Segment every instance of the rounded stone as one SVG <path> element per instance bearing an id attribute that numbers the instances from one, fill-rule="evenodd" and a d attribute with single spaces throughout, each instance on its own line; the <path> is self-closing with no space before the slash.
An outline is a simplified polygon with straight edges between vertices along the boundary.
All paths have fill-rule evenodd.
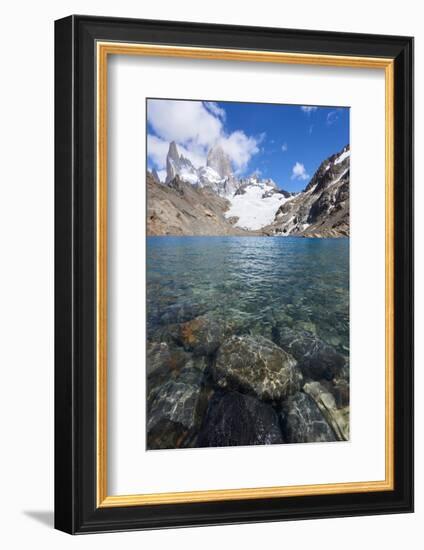
<path id="1" fill-rule="evenodd" d="M 264 337 L 245 335 L 240 336 L 234 335 L 225 341 L 221 346 L 218 352 L 216 361 L 212 368 L 212 373 L 216 382 L 219 387 L 255 395 L 261 400 L 278 401 L 297 391 L 302 380 L 302 375 L 298 369 L 296 360 L 289 354 Z"/>

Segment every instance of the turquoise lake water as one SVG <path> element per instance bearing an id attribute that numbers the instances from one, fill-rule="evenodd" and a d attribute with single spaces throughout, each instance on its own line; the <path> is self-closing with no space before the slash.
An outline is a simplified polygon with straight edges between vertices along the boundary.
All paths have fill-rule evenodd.
<path id="1" fill-rule="evenodd" d="M 274 325 L 286 325 L 295 330 L 305 330 L 315 334 L 347 357 L 349 353 L 349 239 L 324 239 L 277 237 L 147 237 L 147 324 L 148 338 L 153 341 L 157 340 L 161 329 L 168 325 L 189 320 L 197 315 L 212 314 L 218 319 L 234 321 L 241 331 L 270 338 Z"/>

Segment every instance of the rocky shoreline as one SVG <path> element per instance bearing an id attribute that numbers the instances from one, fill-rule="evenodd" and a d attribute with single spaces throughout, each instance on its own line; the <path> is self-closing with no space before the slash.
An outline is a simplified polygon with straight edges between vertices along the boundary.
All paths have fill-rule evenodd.
<path id="1" fill-rule="evenodd" d="M 313 333 L 305 330 L 294 330 L 277 322 L 272 328 L 269 338 L 251 332 L 242 322 L 230 321 L 214 312 L 207 312 L 200 308 L 175 307 L 167 312 L 160 325 L 148 335 L 147 350 L 147 450 L 160 449 L 345 441 L 349 439 L 349 371 L 348 358 Z"/>

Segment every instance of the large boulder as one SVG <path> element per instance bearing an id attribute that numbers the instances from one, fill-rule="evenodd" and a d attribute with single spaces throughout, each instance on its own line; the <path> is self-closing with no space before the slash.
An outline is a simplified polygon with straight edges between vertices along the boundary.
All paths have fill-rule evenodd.
<path id="1" fill-rule="evenodd" d="M 197 447 L 218 447 L 242 445 L 259 445 L 284 443 L 277 414 L 271 405 L 263 403 L 254 397 L 236 392 L 225 393 L 218 390 L 210 399 L 208 409 L 197 440 Z"/>
<path id="2" fill-rule="evenodd" d="M 302 379 L 302 375 L 297 368 L 297 364 L 294 358 L 271 341 L 261 336 L 242 335 L 242 336 L 233 335 L 223 343 L 219 349 L 216 360 L 212 368 L 212 372 L 215 382 L 219 387 L 255 395 L 261 400 L 280 401 L 298 390 Z"/>
<path id="3" fill-rule="evenodd" d="M 338 440 L 349 440 L 349 406 L 342 407 L 338 407 L 335 397 L 324 386 L 318 382 L 308 382 L 303 386 L 303 391 L 311 397 L 317 405 L 324 417 L 332 428 Z"/>
<path id="4" fill-rule="evenodd" d="M 286 442 L 291 443 L 330 442 L 337 440 L 333 431 L 321 412 L 314 400 L 309 395 L 299 392 L 289 398 L 284 404 L 282 416 L 283 431 L 285 436 Z"/>
<path id="5" fill-rule="evenodd" d="M 345 365 L 346 359 L 331 346 L 327 344 L 312 333 L 305 331 L 295 331 L 288 327 L 274 326 L 272 330 L 272 338 L 275 343 L 291 355 L 296 359 L 304 377 L 314 380 L 326 379 L 329 380 L 333 379 Z"/>
<path id="6" fill-rule="evenodd" d="M 190 359 L 191 355 L 180 348 L 176 347 L 175 344 L 173 346 L 166 342 L 152 342 L 147 342 L 146 359 L 146 370 L 148 376 L 163 368 L 172 371 L 176 370 L 178 371 L 182 369 Z"/>
<path id="7" fill-rule="evenodd" d="M 207 404 L 207 398 L 203 389 L 203 372 L 189 364 L 177 377 L 169 379 L 162 384 L 150 389 L 147 400 L 147 449 L 173 448 L 182 446 L 187 437 L 191 437 L 193 433 L 199 428 L 203 414 Z"/>
<path id="8" fill-rule="evenodd" d="M 147 396 L 153 395 L 158 388 L 167 382 L 179 378 L 183 371 L 194 368 L 203 373 L 206 369 L 208 365 L 208 358 L 195 355 L 186 351 L 180 347 L 176 346 L 174 342 L 148 342 L 147 347 L 146 362 L 147 384 Z"/>

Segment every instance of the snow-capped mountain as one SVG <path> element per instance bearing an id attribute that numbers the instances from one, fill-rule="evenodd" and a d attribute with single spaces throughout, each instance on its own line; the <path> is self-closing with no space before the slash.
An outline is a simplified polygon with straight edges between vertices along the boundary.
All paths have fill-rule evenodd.
<path id="1" fill-rule="evenodd" d="M 166 163 L 166 178 L 165 183 L 168 184 L 178 175 L 183 180 L 193 184 L 197 184 L 199 179 L 196 168 L 193 165 L 190 160 L 179 154 L 176 143 L 172 141 L 169 146 Z"/>
<path id="2" fill-rule="evenodd" d="M 237 190 L 237 181 L 233 174 L 230 159 L 219 145 L 214 146 L 208 153 L 206 166 L 196 168 L 191 161 L 178 152 L 176 143 L 174 141 L 170 143 L 166 164 L 167 172 L 165 182 L 167 185 L 178 175 L 180 179 L 198 187 L 206 187 L 223 197 L 231 196 Z"/>
<path id="3" fill-rule="evenodd" d="M 298 194 L 281 206 L 276 213 L 274 221 L 263 230 L 268 234 L 277 235 L 328 236 L 349 236 L 349 196 L 350 174 L 350 149 L 347 145 L 342 151 L 323 161 L 304 191 Z"/>
<path id="4" fill-rule="evenodd" d="M 253 174 L 247 178 L 238 179 L 233 172 L 230 158 L 219 144 L 212 147 L 208 153 L 206 166 L 195 168 L 191 161 L 179 154 L 176 142 L 170 142 L 167 158 L 167 170 L 166 183 L 169 184 L 177 176 L 182 180 L 200 188 L 208 188 L 220 196 L 229 199 L 230 205 L 224 216 L 228 219 L 237 219 L 234 224 L 237 227 L 249 230 L 257 230 L 271 223 L 274 219 L 275 214 L 279 207 L 292 195 L 284 191 L 279 191 L 277 184 L 270 179 L 263 180 L 259 178 L 258 174 Z"/>
<path id="5" fill-rule="evenodd" d="M 191 161 L 179 153 L 176 143 L 171 141 L 167 157 L 165 186 L 171 189 L 167 196 L 167 202 L 173 193 L 178 193 L 179 199 L 172 202 L 175 213 L 175 227 L 178 227 L 178 204 L 189 217 L 180 233 L 185 234 L 189 231 L 196 231 L 192 234 L 205 234 L 201 228 L 202 209 L 200 205 L 206 200 L 214 200 L 215 216 L 219 210 L 219 234 L 234 234 L 238 231 L 253 231 L 268 235 L 325 236 L 344 236 L 349 234 L 349 179 L 350 151 L 348 146 L 338 153 L 323 161 L 305 189 L 299 193 L 290 193 L 280 189 L 272 179 L 261 179 L 257 173 L 245 178 L 237 178 L 232 170 L 231 160 L 220 145 L 216 145 L 208 152 L 206 165 L 196 168 Z M 166 227 L 166 220 L 169 216 L 165 204 L 150 205 L 154 213 L 152 220 L 163 219 L 163 223 L 156 222 L 156 227 Z M 198 221 L 190 221 L 188 205 L 196 205 L 194 218 Z M 157 172 L 153 171 L 149 176 L 153 182 L 160 183 Z M 150 184 L 149 202 L 154 195 L 159 201 L 159 192 L 153 194 L 153 188 Z M 208 216 L 204 226 L 210 227 L 212 217 Z M 183 206 L 183 199 L 189 201 Z M 216 202 L 214 198 L 219 198 L 221 202 Z"/>

